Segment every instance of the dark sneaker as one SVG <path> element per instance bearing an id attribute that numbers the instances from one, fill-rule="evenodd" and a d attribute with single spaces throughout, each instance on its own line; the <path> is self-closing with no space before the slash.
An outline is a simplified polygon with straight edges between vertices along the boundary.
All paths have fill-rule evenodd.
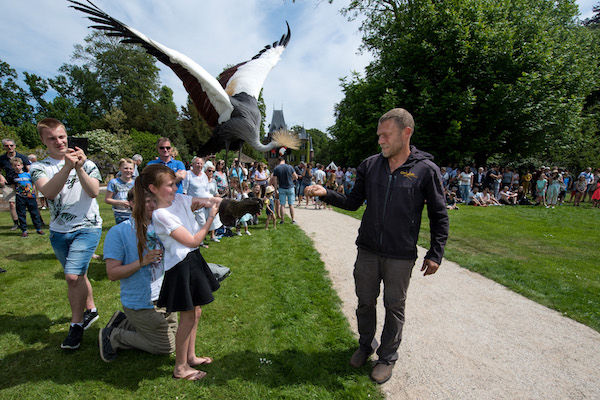
<path id="1" fill-rule="evenodd" d="M 10 229 L 12 231 L 14 231 L 18 229 L 18 225 L 17 224 L 13 225 Z"/>
<path id="2" fill-rule="evenodd" d="M 83 320 L 83 329 L 86 330 L 95 322 L 98 320 L 99 316 L 97 312 L 94 312 L 90 310 L 86 310 L 84 311 Z"/>
<path id="3" fill-rule="evenodd" d="M 378 362 L 374 367 L 372 371 L 370 376 L 372 380 L 379 384 L 382 384 L 386 382 L 391 378 L 394 366 L 394 363 L 389 364 L 382 362 Z"/>
<path id="4" fill-rule="evenodd" d="M 29 232 L 25 231 L 21 233 L 23 234 L 20 236 L 24 238 L 28 237 L 28 233 Z"/>
<path id="5" fill-rule="evenodd" d="M 99 331 L 98 343 L 99 347 L 100 355 L 101 359 L 106 362 L 110 362 L 114 360 L 117 356 L 117 352 L 113 348 L 110 342 L 110 335 L 113 329 L 112 327 L 107 327 L 109 328 L 104 328 Z"/>
<path id="6" fill-rule="evenodd" d="M 106 328 L 114 328 L 119 326 L 126 318 L 126 314 L 121 311 L 116 311 L 111 317 L 108 322 L 106 326 Z"/>
<path id="7" fill-rule="evenodd" d="M 36 233 L 40 235 L 44 235 L 45 233 L 44 231 L 40 229 L 41 230 L 37 230 Z"/>
<path id="8" fill-rule="evenodd" d="M 8 272 L 4 269 L 2 268 L 0 268 L 0 269 L 0 273 Z"/>
<path id="9" fill-rule="evenodd" d="M 359 368 L 365 364 L 372 353 L 372 352 L 368 351 L 361 347 L 359 347 L 353 354 L 351 357 L 350 361 L 350 365 L 355 368 Z"/>
<path id="10" fill-rule="evenodd" d="M 74 325 L 70 327 L 69 332 L 66 338 L 61 345 L 61 349 L 68 349 L 75 350 L 79 348 L 82 340 L 84 330 L 82 326 L 78 325 Z"/>

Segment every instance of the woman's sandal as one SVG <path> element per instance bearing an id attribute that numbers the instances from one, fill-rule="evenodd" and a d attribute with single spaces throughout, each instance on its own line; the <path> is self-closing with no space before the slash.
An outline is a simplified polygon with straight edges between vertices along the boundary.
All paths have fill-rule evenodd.
<path id="1" fill-rule="evenodd" d="M 198 371 L 196 372 L 188 375 L 184 377 L 176 377 L 173 373 L 172 378 L 174 379 L 178 379 L 190 381 L 195 381 L 199 380 L 203 378 L 207 375 L 207 373 L 203 371 Z"/>
<path id="2" fill-rule="evenodd" d="M 201 365 L 210 364 L 214 361 L 213 360 L 211 357 L 198 357 L 200 358 L 204 360 L 204 361 L 201 362 L 196 364 L 190 365 L 192 367 L 196 367 Z"/>

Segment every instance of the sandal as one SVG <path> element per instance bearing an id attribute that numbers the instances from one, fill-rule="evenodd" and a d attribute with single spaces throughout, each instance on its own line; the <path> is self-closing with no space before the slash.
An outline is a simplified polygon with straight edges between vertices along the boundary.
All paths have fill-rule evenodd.
<path id="1" fill-rule="evenodd" d="M 200 358 L 204 360 L 204 361 L 201 362 L 196 364 L 190 364 L 190 367 L 196 367 L 200 365 L 211 364 L 213 361 L 214 360 L 210 357 L 198 357 Z"/>
<path id="2" fill-rule="evenodd" d="M 195 381 L 199 380 L 203 378 L 207 375 L 207 373 L 203 371 L 198 371 L 196 372 L 188 375 L 184 377 L 176 377 L 173 373 L 172 378 L 174 379 L 178 379 L 190 381 Z"/>

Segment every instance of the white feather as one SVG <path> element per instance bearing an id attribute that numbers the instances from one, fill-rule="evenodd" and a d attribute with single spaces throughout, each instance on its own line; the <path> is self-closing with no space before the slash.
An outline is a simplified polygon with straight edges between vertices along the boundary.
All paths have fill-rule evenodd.
<path id="1" fill-rule="evenodd" d="M 258 58 L 249 61 L 237 69 L 237 70 L 227 83 L 225 90 L 229 97 L 239 93 L 244 92 L 258 99 L 260 91 L 267 76 L 270 71 L 278 62 L 285 47 L 280 45 L 267 50 Z"/>
<path id="2" fill-rule="evenodd" d="M 162 52 L 167 55 L 172 63 L 179 64 L 198 80 L 202 88 L 206 93 L 211 103 L 219 115 L 218 123 L 221 123 L 229 120 L 233 107 L 228 95 L 216 79 L 203 68 L 187 56 L 175 50 L 169 48 L 149 38 L 140 32 L 132 28 L 126 27 L 133 33 L 141 39 Z"/>

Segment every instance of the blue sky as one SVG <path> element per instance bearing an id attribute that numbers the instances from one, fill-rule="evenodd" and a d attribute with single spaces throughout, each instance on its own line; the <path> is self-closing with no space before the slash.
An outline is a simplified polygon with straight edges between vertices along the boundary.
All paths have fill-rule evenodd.
<path id="1" fill-rule="evenodd" d="M 361 72 L 370 60 L 369 54 L 358 54 L 360 44 L 359 21 L 349 22 L 338 11 L 348 0 L 335 0 L 332 5 L 325 0 L 243 0 L 92 0 L 95 4 L 114 17 L 161 43 L 188 55 L 213 75 L 217 75 L 225 66 L 247 60 L 265 45 L 279 39 L 285 31 L 285 21 L 289 21 L 292 31 L 292 38 L 279 63 L 268 76 L 263 91 L 269 121 L 273 110 L 283 108 L 288 125 L 304 124 L 307 128 L 325 129 L 334 123 L 333 106 L 343 98 L 338 80 L 354 71 Z M 83 43 L 83 39 L 90 31 L 87 27 L 90 23 L 77 11 L 67 7 L 67 2 L 62 0 L 0 0 L 0 58 L 20 73 L 27 71 L 45 77 L 54 77 L 63 63 L 70 62 L 74 44 Z M 179 106 L 185 103 L 187 94 L 177 77 L 166 67 L 161 69 L 161 82 L 174 90 L 175 101 Z M 578 0 L 582 19 L 592 15 L 592 8 L 599 0 Z"/>

